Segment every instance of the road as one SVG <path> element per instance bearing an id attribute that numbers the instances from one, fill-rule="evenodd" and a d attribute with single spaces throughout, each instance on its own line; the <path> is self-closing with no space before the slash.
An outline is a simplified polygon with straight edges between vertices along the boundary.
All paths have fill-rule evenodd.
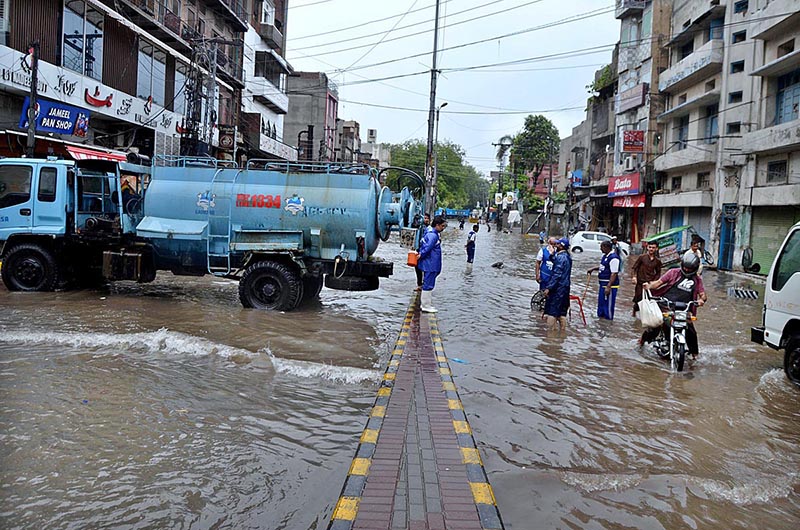
<path id="1" fill-rule="evenodd" d="M 373 400 L 376 387 L 410 299 L 414 272 L 403 264 L 405 253 L 392 239 L 377 254 L 396 263 L 394 276 L 373 293 L 345 293 L 323 289 L 320 303 L 294 313 L 265 313 L 240 308 L 234 283 L 210 278 L 177 278 L 166 274 L 150 285 L 118 284 L 109 290 L 34 294 L 9 293 L 0 286 L 0 482 L 0 526 L 7 529 L 138 528 L 312 529 L 326 526 Z M 800 521 L 800 393 L 782 376 L 780 355 L 749 342 L 749 327 L 760 320 L 761 302 L 727 298 L 726 290 L 737 278 L 710 270 L 704 274 L 711 302 L 699 311 L 700 359 L 683 374 L 675 374 L 650 351 L 636 348 L 639 325 L 629 316 L 630 285 L 621 289 L 616 322 L 598 322 L 592 315 L 596 299 L 593 286 L 587 298 L 588 327 L 574 317 L 567 334 L 548 333 L 538 315 L 531 312 L 532 262 L 539 241 L 480 227 L 474 270 L 466 270 L 463 232 L 451 227 L 443 234 L 445 269 L 435 292 L 440 331 L 453 368 L 453 372 L 507 528 L 722 528 L 795 529 Z M 584 273 L 600 256 L 588 253 L 574 257 L 573 294 L 583 293 Z"/>

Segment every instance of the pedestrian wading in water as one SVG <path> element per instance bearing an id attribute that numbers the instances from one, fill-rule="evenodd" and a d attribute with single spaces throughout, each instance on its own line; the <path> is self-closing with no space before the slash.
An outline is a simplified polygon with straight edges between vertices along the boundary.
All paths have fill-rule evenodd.
<path id="1" fill-rule="evenodd" d="M 415 267 L 416 281 L 417 279 L 416 287 L 415 291 L 419 291 L 422 289 L 423 279 L 423 271 L 419 267 L 419 262 Z M 430 215 L 431 214 L 425 213 L 423 219 L 423 227 L 422 225 L 423 236 L 428 230 L 432 229 L 430 227 L 431 220 Z"/>
<path id="2" fill-rule="evenodd" d="M 548 327 L 554 329 L 557 322 L 562 330 L 567 326 L 566 317 L 570 302 L 569 296 L 571 284 L 572 259 L 569 253 L 569 242 L 568 238 L 556 239 L 556 253 L 553 259 L 553 268 L 549 279 L 545 285 L 544 294 L 547 298 L 544 313 L 546 315 Z"/>
<path id="3" fill-rule="evenodd" d="M 435 287 L 436 278 L 440 273 L 442 269 L 442 259 L 440 233 L 445 230 L 447 223 L 444 217 L 440 216 L 435 216 L 432 223 L 432 229 L 426 231 L 422 239 L 418 253 L 418 266 L 424 273 L 422 286 L 420 311 L 434 313 L 438 310 L 432 305 L 432 293 Z"/>
<path id="4" fill-rule="evenodd" d="M 475 254 L 476 236 L 480 228 L 478 224 L 475 224 L 470 232 L 469 232 L 466 245 L 465 245 L 467 256 L 467 263 L 473 263 Z"/>

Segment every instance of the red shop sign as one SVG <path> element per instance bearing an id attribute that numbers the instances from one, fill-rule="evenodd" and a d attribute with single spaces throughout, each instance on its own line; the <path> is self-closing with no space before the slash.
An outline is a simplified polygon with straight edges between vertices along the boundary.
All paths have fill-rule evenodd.
<path id="1" fill-rule="evenodd" d="M 629 153 L 644 153 L 645 135 L 645 130 L 627 130 L 623 132 L 623 145 L 622 152 Z"/>
<path id="2" fill-rule="evenodd" d="M 640 208 L 645 206 L 645 194 L 639 194 L 639 195 L 615 197 L 613 201 L 613 207 L 628 208 Z"/>
<path id="3" fill-rule="evenodd" d="M 609 178 L 608 193 L 608 197 L 616 197 L 632 195 L 638 195 L 640 191 L 640 172 L 635 172 L 617 176 L 613 176 Z"/>

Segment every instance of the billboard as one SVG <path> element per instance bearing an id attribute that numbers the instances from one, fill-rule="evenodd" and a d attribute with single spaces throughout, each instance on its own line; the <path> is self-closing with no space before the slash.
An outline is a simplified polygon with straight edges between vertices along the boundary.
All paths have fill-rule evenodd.
<path id="1" fill-rule="evenodd" d="M 622 142 L 622 153 L 644 153 L 645 137 L 645 131 L 641 130 L 624 130 L 622 133 L 623 137 Z"/>

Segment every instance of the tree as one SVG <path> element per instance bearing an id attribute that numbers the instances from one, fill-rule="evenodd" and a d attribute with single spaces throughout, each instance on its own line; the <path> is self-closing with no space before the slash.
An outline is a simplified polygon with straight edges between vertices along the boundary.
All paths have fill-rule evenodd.
<path id="1" fill-rule="evenodd" d="M 446 207 L 462 209 L 474 207 L 476 202 L 485 202 L 488 191 L 488 184 L 476 169 L 464 161 L 465 153 L 462 147 L 446 140 L 437 145 L 438 155 L 437 172 L 438 176 L 437 189 L 437 202 L 439 207 Z M 409 169 L 420 175 L 424 174 L 425 161 L 427 150 L 426 144 L 421 140 L 413 140 L 400 144 L 391 145 L 391 155 L 392 165 Z M 391 188 L 396 190 L 409 182 L 398 182 L 398 175 L 390 174 L 387 178 L 387 185 Z"/>
<path id="2" fill-rule="evenodd" d="M 545 164 L 553 164 L 558 160 L 560 141 L 558 130 L 549 119 L 541 115 L 528 115 L 525 119 L 523 130 L 515 136 L 511 150 L 512 166 L 512 171 L 523 174 L 531 171 L 536 184 Z"/>

